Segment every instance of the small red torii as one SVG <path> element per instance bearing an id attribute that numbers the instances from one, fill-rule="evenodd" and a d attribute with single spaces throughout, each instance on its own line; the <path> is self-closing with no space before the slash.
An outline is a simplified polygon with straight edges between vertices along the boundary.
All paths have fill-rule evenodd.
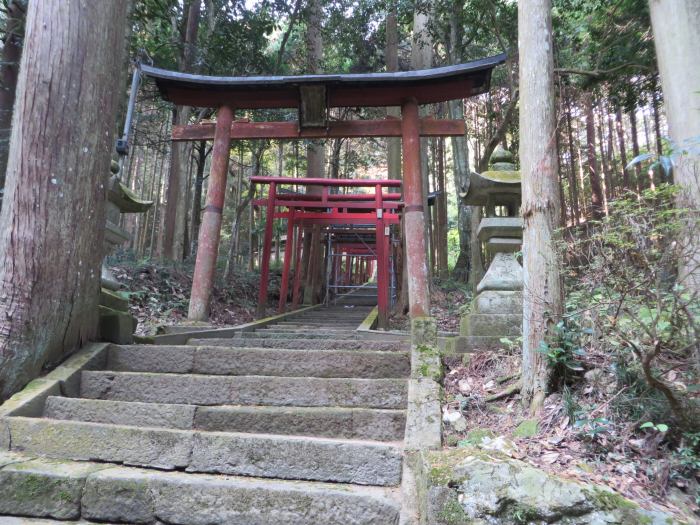
<path id="1" fill-rule="evenodd" d="M 268 184 L 269 189 L 267 198 L 254 200 L 254 205 L 267 207 L 258 302 L 258 315 L 264 314 L 266 304 L 274 219 L 287 219 L 287 246 L 285 250 L 279 305 L 280 312 L 284 311 L 287 299 L 292 256 L 291 241 L 294 237 L 294 228 L 318 224 L 332 226 L 352 224 L 373 225 L 375 232 L 375 247 L 377 262 L 377 297 L 379 326 L 385 327 L 388 318 L 389 302 L 389 271 L 390 257 L 389 238 L 387 227 L 400 222 L 400 211 L 403 206 L 399 193 L 384 193 L 384 188 L 396 188 L 401 186 L 401 180 L 379 180 L 270 177 L 255 176 L 250 179 L 252 184 Z M 321 194 L 278 194 L 277 189 L 283 185 L 290 185 L 320 188 Z M 330 194 L 330 187 L 362 187 L 374 189 L 372 193 Z M 293 305 L 297 305 L 300 273 L 295 274 Z M 299 268 L 301 242 L 297 242 L 295 268 Z M 277 211 L 278 208 L 287 208 L 287 211 Z"/>

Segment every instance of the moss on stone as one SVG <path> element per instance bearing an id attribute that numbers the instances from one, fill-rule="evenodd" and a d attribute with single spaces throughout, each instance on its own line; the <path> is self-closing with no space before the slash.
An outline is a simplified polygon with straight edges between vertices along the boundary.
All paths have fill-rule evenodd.
<path id="1" fill-rule="evenodd" d="M 491 439 L 495 437 L 495 433 L 489 429 L 480 428 L 476 428 L 468 432 L 465 440 L 464 440 L 459 443 L 463 446 L 476 446 L 480 445 L 485 438 Z"/>
<path id="2" fill-rule="evenodd" d="M 446 525 L 465 525 L 470 522 L 468 516 L 457 500 L 456 498 L 450 498 L 444 505 L 440 512 L 438 514 L 438 519 Z"/>
<path id="3" fill-rule="evenodd" d="M 516 504 L 509 506 L 505 516 L 517 525 L 525 525 L 541 518 L 540 514 L 537 508 L 525 504 L 517 503 Z"/>
<path id="4" fill-rule="evenodd" d="M 618 494 L 614 492 L 594 487 L 589 490 L 583 490 L 586 495 L 599 509 L 608 511 L 638 509 L 638 505 Z"/>
<path id="5" fill-rule="evenodd" d="M 513 184 L 521 182 L 521 174 L 519 170 L 514 170 L 512 171 L 488 171 L 481 173 L 482 177 L 493 181 L 507 183 L 513 183 Z"/>
<path id="6" fill-rule="evenodd" d="M 538 421 L 535 419 L 526 419 L 519 424 L 513 432 L 513 436 L 516 437 L 527 438 L 536 436 L 538 432 Z"/>

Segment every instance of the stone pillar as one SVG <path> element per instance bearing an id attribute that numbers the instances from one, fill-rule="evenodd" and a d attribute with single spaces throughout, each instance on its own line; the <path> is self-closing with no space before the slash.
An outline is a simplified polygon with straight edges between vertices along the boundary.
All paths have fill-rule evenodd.
<path id="1" fill-rule="evenodd" d="M 132 344 L 137 321 L 129 312 L 129 304 L 128 299 L 118 291 L 121 285 L 106 266 L 103 260 L 101 279 L 100 303 L 99 310 L 100 336 L 102 340 L 120 344 Z M 107 196 L 106 217 L 106 230 L 103 250 L 106 257 L 118 246 L 129 240 L 129 234 L 120 227 L 121 213 L 143 213 L 154 203 L 139 199 L 118 179 L 119 165 L 113 161 L 111 170 L 112 176 L 109 181 Z"/>
<path id="2" fill-rule="evenodd" d="M 510 153 L 498 147 L 491 158 L 490 170 L 481 174 L 472 174 L 470 187 L 465 200 L 466 204 L 483 206 L 485 214 L 478 227 L 478 242 L 483 243 L 489 265 L 483 278 L 476 287 L 476 295 L 471 305 L 470 312 L 461 318 L 460 333 L 456 347 L 457 351 L 473 351 L 478 349 L 502 347 L 501 339 L 520 336 L 522 332 L 522 298 L 523 280 L 522 267 L 516 258 L 516 253 L 520 251 L 522 242 L 522 220 L 519 216 L 520 196 L 520 173 L 516 170 Z"/>

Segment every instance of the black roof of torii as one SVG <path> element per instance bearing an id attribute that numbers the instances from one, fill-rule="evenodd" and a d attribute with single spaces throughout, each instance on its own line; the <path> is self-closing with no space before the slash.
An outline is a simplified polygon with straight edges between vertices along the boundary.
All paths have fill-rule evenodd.
<path id="1" fill-rule="evenodd" d="M 495 56 L 462 64 L 422 70 L 361 74 L 327 74 L 317 75 L 229 77 L 196 75 L 166 70 L 144 65 L 139 66 L 143 75 L 154 79 L 163 98 L 176 104 L 203 107 L 215 107 L 226 104 L 239 109 L 295 108 L 299 106 L 301 88 L 309 86 L 324 86 L 327 107 L 398 106 L 406 99 L 413 97 L 421 104 L 434 103 L 473 96 L 486 92 L 489 88 L 492 69 L 506 60 L 506 54 Z"/>

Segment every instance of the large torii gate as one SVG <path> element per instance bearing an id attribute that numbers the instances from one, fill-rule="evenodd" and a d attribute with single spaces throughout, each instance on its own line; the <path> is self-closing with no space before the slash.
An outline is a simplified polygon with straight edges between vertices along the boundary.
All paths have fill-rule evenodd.
<path id="1" fill-rule="evenodd" d="M 468 63 L 425 70 L 387 73 L 285 76 L 219 77 L 187 74 L 141 65 L 141 74 L 154 79 L 163 98 L 177 105 L 217 108 L 215 124 L 175 126 L 172 135 L 175 141 L 214 140 L 206 201 L 201 224 L 188 317 L 192 320 L 207 320 L 218 250 L 231 141 L 235 139 L 316 139 L 350 137 L 401 137 L 403 150 L 403 210 L 410 317 L 429 316 L 428 276 L 424 232 L 423 187 L 421 179 L 420 137 L 462 135 L 465 131 L 464 121 L 419 118 L 418 106 L 474 96 L 489 90 L 492 69 L 505 61 L 505 54 L 496 56 Z M 328 111 L 334 107 L 384 107 L 401 106 L 401 119 L 330 121 Z M 234 110 L 298 108 L 298 121 L 268 122 L 234 121 Z"/>

